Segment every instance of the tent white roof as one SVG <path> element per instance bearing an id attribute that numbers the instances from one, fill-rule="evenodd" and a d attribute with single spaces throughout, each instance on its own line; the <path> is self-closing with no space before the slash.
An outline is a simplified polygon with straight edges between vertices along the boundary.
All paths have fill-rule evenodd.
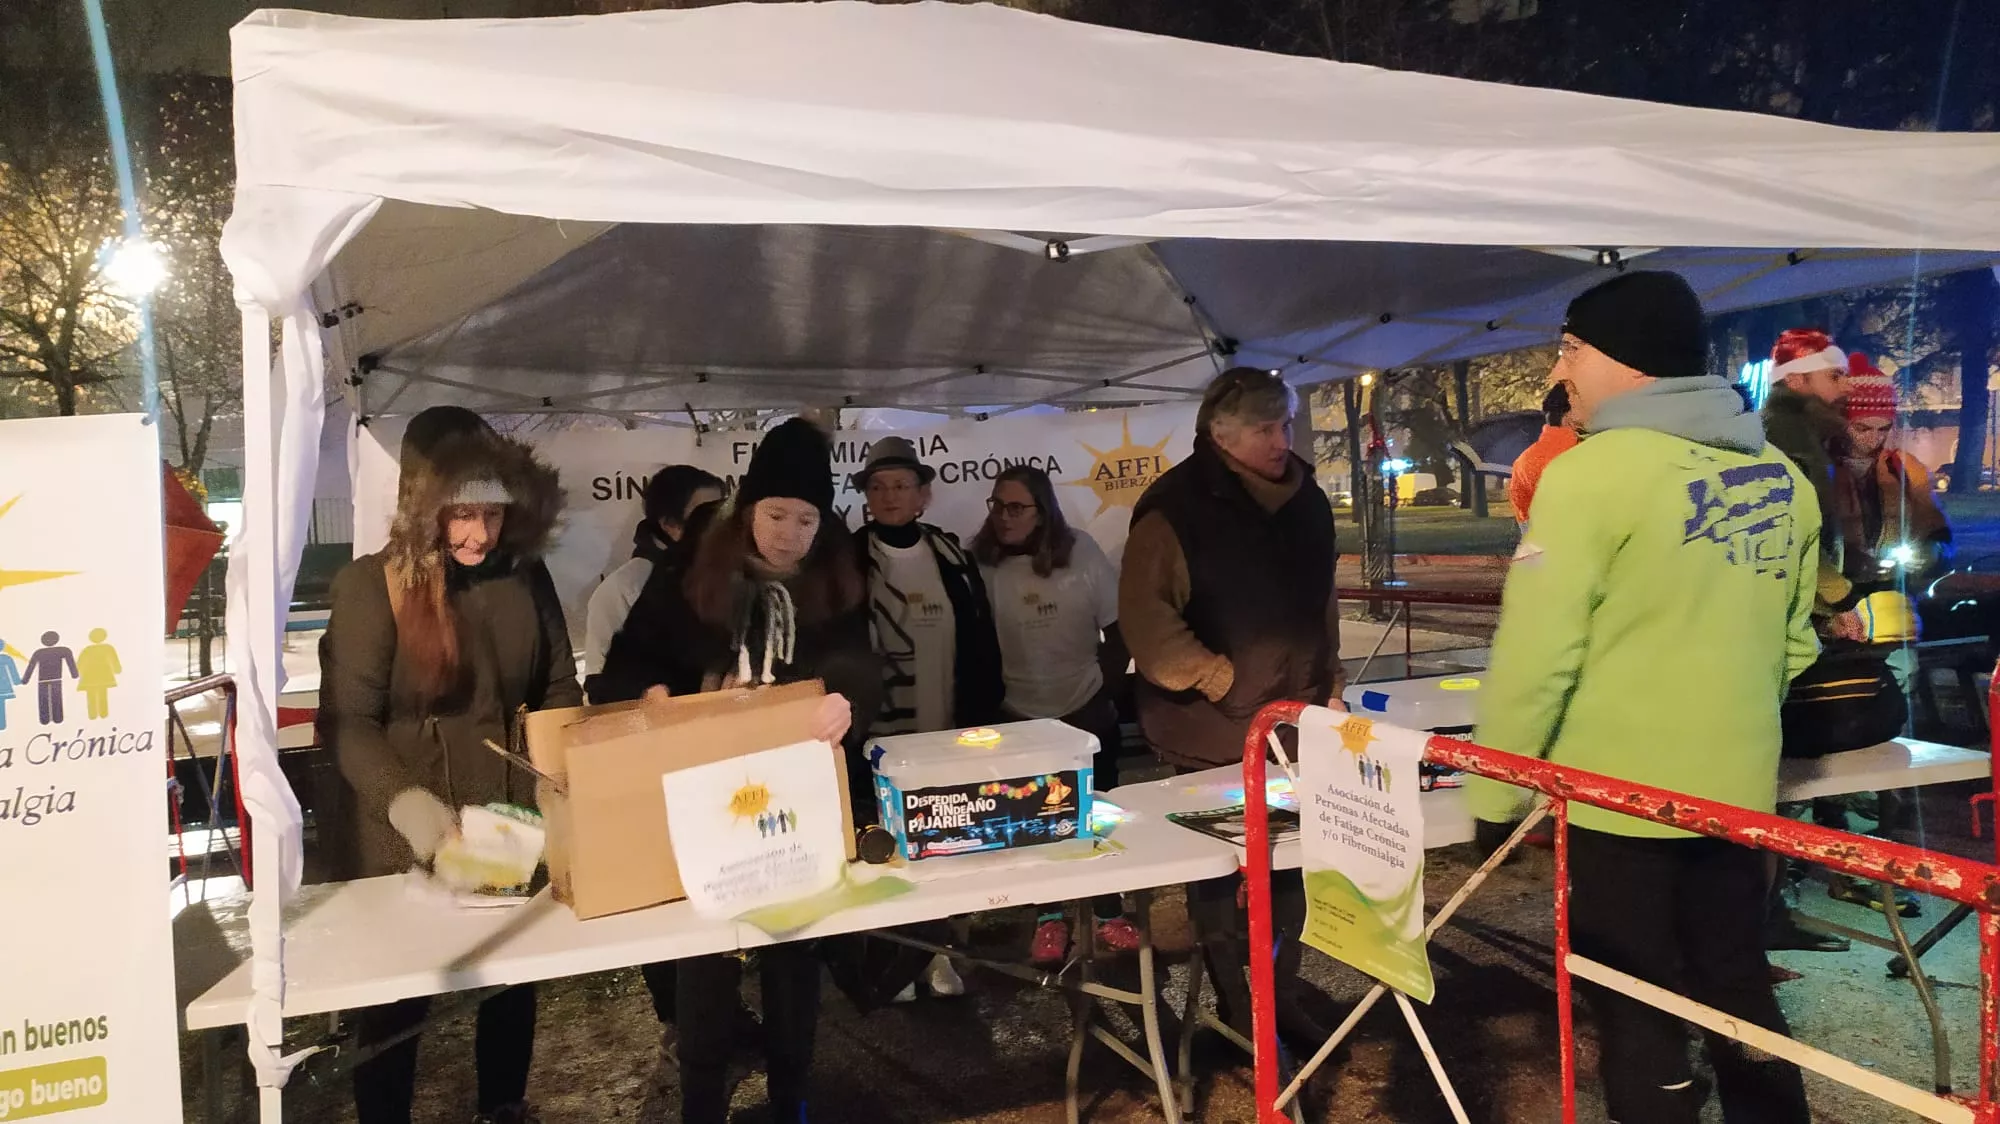
<path id="1" fill-rule="evenodd" d="M 280 900 L 299 875 L 299 808 L 275 762 L 281 616 L 309 519 L 325 369 L 367 371 L 357 390 L 364 412 L 400 411 L 449 397 L 506 408 L 630 409 L 789 404 L 923 405 L 1155 397 L 1196 386 L 1222 358 L 1284 367 L 1301 381 L 1548 340 L 1565 297 L 1601 274 L 1600 247 L 1687 271 L 1715 308 L 1742 306 L 1980 263 L 2000 253 L 2000 136 L 1886 134 L 1405 74 L 1179 42 L 978 5 L 758 4 L 552 20 L 398 22 L 259 11 L 232 32 L 238 192 L 222 249 L 245 299 L 245 525 L 234 543 L 228 632 L 241 700 L 239 744 L 260 882 L 250 916 L 257 965 L 249 1044 L 269 1122 L 291 1063 L 282 1050 Z M 277 368 L 265 344 L 273 318 L 285 325 Z M 1072 260 L 1047 260 L 1050 231 L 1063 233 Z"/>
<path id="2" fill-rule="evenodd" d="M 342 328 L 348 357 L 370 356 L 365 409 L 401 411 L 482 391 L 493 408 L 660 409 L 838 404 L 944 407 L 1044 399 L 1148 400 L 1187 390 L 1212 374 L 1217 349 L 1309 382 L 1359 370 L 1480 354 L 1548 340 L 1568 297 L 1604 273 L 1592 254 L 1532 247 L 1670 247 L 1639 260 L 1688 273 L 1716 309 L 1745 307 L 1979 263 L 2000 249 L 2000 141 L 1989 135 L 1889 134 L 1392 72 L 1153 37 L 982 6 L 831 2 L 518 21 L 384 21 L 260 11 L 235 29 L 239 196 L 225 251 L 248 292 L 279 311 L 319 277 L 321 307 L 359 306 Z M 1070 232 L 1071 260 L 1047 260 L 1048 237 L 950 231 Z"/>

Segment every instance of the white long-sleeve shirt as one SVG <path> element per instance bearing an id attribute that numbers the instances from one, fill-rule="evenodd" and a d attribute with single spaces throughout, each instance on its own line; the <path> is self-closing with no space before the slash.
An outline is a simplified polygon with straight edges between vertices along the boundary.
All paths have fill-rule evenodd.
<path id="1" fill-rule="evenodd" d="M 587 602 L 584 671 L 586 678 L 602 669 L 612 639 L 624 625 L 631 609 L 650 577 L 654 564 L 650 559 L 634 557 L 622 564 L 604 578 Z"/>

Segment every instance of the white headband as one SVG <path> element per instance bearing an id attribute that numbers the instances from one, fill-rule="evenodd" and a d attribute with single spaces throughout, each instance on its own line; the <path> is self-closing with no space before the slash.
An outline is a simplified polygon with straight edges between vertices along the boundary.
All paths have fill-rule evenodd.
<path id="1" fill-rule="evenodd" d="M 1846 370 L 1849 366 L 1847 355 L 1837 347 L 1830 346 L 1820 351 L 1795 358 L 1774 367 L 1772 377 L 1778 378 L 1797 373 L 1801 374 L 1821 370 Z"/>

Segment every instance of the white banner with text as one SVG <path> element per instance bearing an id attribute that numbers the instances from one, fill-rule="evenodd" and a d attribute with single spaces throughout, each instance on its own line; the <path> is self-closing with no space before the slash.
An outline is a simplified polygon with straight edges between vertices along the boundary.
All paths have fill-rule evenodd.
<path id="1" fill-rule="evenodd" d="M 165 853 L 167 745 L 164 733 L 162 610 L 164 600 L 161 464 L 156 430 L 139 414 L 0 421 L 0 888 L 17 920 L 0 928 L 0 1121 L 61 1114 L 64 1121 L 140 1124 L 181 1119 L 178 1041 Z"/>
<path id="2" fill-rule="evenodd" d="M 935 429 L 897 432 L 915 442 L 922 460 L 938 472 L 925 520 L 969 540 L 982 524 L 994 477 L 1013 464 L 1031 464 L 1049 471 L 1071 526 L 1090 534 L 1116 563 L 1126 539 L 1132 507 L 1149 484 L 1190 452 L 1195 410 L 1191 404 L 1051 415 L 1043 414 L 955 421 Z M 567 499 L 564 524 L 549 563 L 574 636 L 582 634 L 584 605 L 603 575 L 629 558 L 646 480 L 664 464 L 694 464 L 732 483 L 746 469 L 761 434 L 744 430 L 696 435 L 689 429 L 650 428 L 641 430 L 587 429 L 519 433 L 559 470 Z M 354 505 L 356 555 L 381 549 L 393 514 L 403 419 L 376 419 L 363 429 L 356 445 Z M 849 429 L 833 435 L 835 508 L 854 527 L 864 518 L 862 497 L 849 486 L 849 476 L 866 464 L 870 443 L 888 432 Z"/>

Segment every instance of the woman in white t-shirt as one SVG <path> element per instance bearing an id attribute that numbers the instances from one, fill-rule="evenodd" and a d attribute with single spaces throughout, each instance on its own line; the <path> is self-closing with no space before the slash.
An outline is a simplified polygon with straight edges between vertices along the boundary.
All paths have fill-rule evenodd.
<path id="1" fill-rule="evenodd" d="M 986 521 L 970 546 L 980 566 L 997 628 L 1005 693 L 1003 712 L 1008 719 L 1055 718 L 1098 736 L 1093 787 L 1100 792 L 1116 787 L 1120 724 L 1114 698 L 1129 658 L 1117 626 L 1118 574 L 1094 539 L 1067 526 L 1046 471 L 1027 465 L 1006 468 L 995 480 Z M 1094 902 L 1097 943 L 1118 951 L 1135 951 L 1141 940 L 1116 894 Z M 1041 916 L 1030 953 L 1037 963 L 1061 963 L 1069 950 L 1070 932 L 1060 909 Z"/>

